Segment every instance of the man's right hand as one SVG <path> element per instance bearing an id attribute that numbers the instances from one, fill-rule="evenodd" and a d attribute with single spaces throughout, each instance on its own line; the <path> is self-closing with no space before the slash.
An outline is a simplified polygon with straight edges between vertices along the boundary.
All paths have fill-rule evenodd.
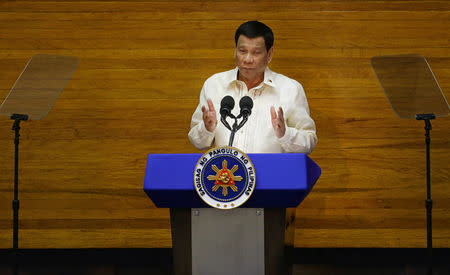
<path id="1" fill-rule="evenodd" d="M 203 121 L 207 130 L 212 133 L 215 129 L 217 124 L 216 112 L 214 108 L 214 106 L 210 98 L 207 101 L 208 105 L 208 109 L 204 106 L 202 106 L 203 117 Z"/>

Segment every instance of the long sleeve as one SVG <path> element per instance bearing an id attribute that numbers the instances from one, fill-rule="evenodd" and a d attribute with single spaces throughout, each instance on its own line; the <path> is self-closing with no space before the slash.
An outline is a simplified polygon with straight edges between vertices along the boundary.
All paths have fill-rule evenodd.
<path id="1" fill-rule="evenodd" d="M 196 148 L 201 150 L 209 148 L 213 144 L 215 132 L 209 132 L 206 128 L 203 119 L 202 106 L 208 106 L 207 101 L 206 93 L 207 85 L 206 81 L 201 91 L 200 96 L 199 104 L 196 109 L 192 117 L 191 121 L 190 130 L 188 136 L 190 141 Z"/>
<path id="2" fill-rule="evenodd" d="M 311 153 L 318 141 L 315 124 L 310 116 L 308 103 L 303 88 L 299 83 L 295 81 L 296 90 L 285 106 L 288 106 L 285 114 L 286 130 L 285 135 L 278 140 L 285 152 L 292 152 Z"/>

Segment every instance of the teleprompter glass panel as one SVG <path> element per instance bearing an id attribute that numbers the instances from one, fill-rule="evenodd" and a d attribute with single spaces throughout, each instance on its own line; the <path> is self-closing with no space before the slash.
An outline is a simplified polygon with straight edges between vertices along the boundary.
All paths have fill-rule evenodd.
<path id="1" fill-rule="evenodd" d="M 38 120 L 46 116 L 78 65 L 78 59 L 75 57 L 70 57 L 64 56 L 39 54 L 32 57 L 10 91 L 10 92 L 0 107 L 0 115 L 10 116 L 13 114 L 25 114 L 29 116 L 29 119 Z"/>
<path id="2" fill-rule="evenodd" d="M 401 118 L 414 118 L 418 114 L 433 114 L 438 117 L 441 116 L 447 116 L 450 110 L 446 99 L 442 92 L 428 63 L 424 57 L 417 55 L 394 55 L 390 56 L 377 56 L 371 58 L 371 65 L 395 113 Z"/>

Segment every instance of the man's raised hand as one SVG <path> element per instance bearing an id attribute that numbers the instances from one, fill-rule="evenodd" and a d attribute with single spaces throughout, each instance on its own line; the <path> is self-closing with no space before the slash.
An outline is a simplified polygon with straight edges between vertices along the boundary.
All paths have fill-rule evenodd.
<path id="1" fill-rule="evenodd" d="M 273 128 L 277 137 L 280 138 L 282 138 L 285 134 L 286 128 L 284 118 L 283 108 L 279 107 L 278 114 L 277 114 L 274 107 L 272 106 L 270 110 Z"/>
<path id="2" fill-rule="evenodd" d="M 207 101 L 208 105 L 208 109 L 204 106 L 202 106 L 203 117 L 203 121 L 207 130 L 210 132 L 212 132 L 214 131 L 217 124 L 216 112 L 214 108 L 214 106 L 210 98 Z"/>

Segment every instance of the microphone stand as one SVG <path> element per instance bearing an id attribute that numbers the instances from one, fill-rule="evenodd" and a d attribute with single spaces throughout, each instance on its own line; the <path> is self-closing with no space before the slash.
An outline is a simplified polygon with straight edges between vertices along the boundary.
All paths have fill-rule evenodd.
<path id="1" fill-rule="evenodd" d="M 232 128 L 231 130 L 230 128 L 231 132 L 228 146 L 232 147 L 232 146 L 234 139 L 235 134 L 237 131 L 238 130 L 237 125 L 237 118 L 233 118 L 235 119 L 235 121 Z"/>
<path id="2" fill-rule="evenodd" d="M 221 108 L 220 112 L 221 116 L 221 121 L 227 129 L 229 129 L 231 132 L 228 146 L 232 147 L 233 141 L 234 141 L 235 133 L 247 122 L 248 118 L 251 113 L 251 110 L 253 106 L 253 102 L 251 98 L 247 96 L 245 96 L 241 99 L 239 104 L 241 109 L 239 114 L 236 118 L 231 112 L 234 106 L 234 99 L 230 96 L 225 96 L 221 102 Z M 235 120 L 231 128 L 226 120 L 227 116 Z M 242 117 L 243 118 L 238 125 L 238 119 Z"/>
<path id="3" fill-rule="evenodd" d="M 232 147 L 232 146 L 234 139 L 235 134 L 239 129 L 243 127 L 243 125 L 247 122 L 248 118 L 248 115 L 244 114 L 244 115 L 241 114 L 237 117 L 233 116 L 235 115 L 230 114 L 230 117 L 234 119 L 234 122 L 232 127 L 230 127 L 228 123 L 225 118 L 225 117 L 222 116 L 221 119 L 222 122 L 231 132 L 228 146 Z M 243 118 L 239 124 L 238 126 L 238 119 L 242 117 Z"/>

